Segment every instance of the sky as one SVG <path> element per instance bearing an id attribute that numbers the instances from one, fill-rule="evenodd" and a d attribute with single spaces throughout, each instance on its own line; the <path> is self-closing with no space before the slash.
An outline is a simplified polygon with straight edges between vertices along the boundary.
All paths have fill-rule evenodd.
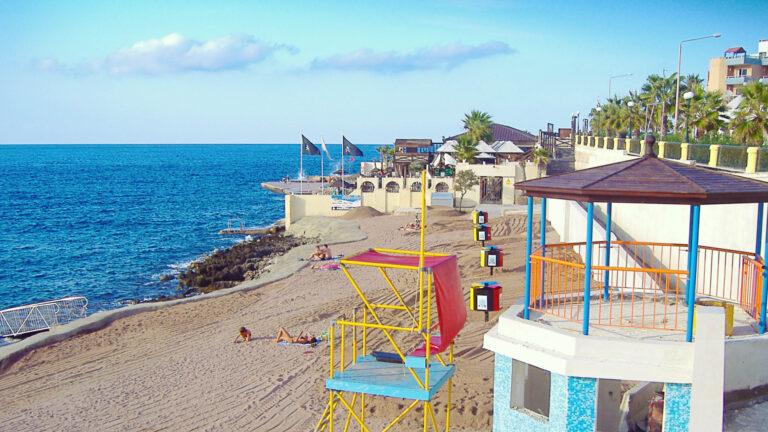
<path id="1" fill-rule="evenodd" d="M 640 89 L 648 75 L 676 73 L 679 41 L 720 33 L 722 37 L 683 43 L 681 74 L 697 74 L 706 79 L 710 57 L 720 57 L 728 47 L 743 46 L 748 53 L 756 53 L 759 39 L 768 39 L 768 9 L 761 1 L 720 2 L 630 1 L 420 1 L 191 1 L 0 1 L 0 144 L 53 143 L 298 143 L 302 133 L 315 142 L 340 143 L 342 134 L 355 144 L 392 144 L 396 138 L 428 138 L 436 140 L 462 132 L 462 116 L 475 109 L 489 113 L 494 121 L 535 133 L 552 123 L 557 127 L 569 127 L 572 113 L 586 113 L 611 92 L 619 97 Z"/>

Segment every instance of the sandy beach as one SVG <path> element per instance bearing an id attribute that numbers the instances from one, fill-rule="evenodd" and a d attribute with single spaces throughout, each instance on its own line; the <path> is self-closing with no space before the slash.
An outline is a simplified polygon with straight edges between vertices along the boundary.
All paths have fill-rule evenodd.
<path id="1" fill-rule="evenodd" d="M 297 259 L 308 254 L 313 245 L 293 249 L 272 265 L 271 279 L 289 276 L 264 284 L 270 276 L 224 293 L 202 296 L 113 320 L 104 327 L 36 348 L 14 362 L 6 362 L 0 376 L 0 430 L 134 430 L 199 430 L 312 431 L 327 403 L 324 381 L 328 373 L 329 348 L 326 342 L 313 347 L 281 346 L 272 341 L 281 326 L 294 333 L 302 331 L 320 334 L 338 316 L 361 303 L 342 271 L 315 270 Z M 489 277 L 489 269 L 479 267 L 480 244 L 472 241 L 471 217 L 446 208 L 430 210 L 427 220 L 427 244 L 429 251 L 457 254 L 468 308 L 470 284 L 493 279 L 503 285 L 505 307 L 522 296 L 524 275 L 525 215 L 513 215 L 491 219 L 493 244 L 505 249 L 504 267 Z M 500 312 L 492 313 L 487 324 L 481 312 L 468 311 L 468 321 L 455 342 L 457 371 L 453 381 L 452 431 L 488 431 L 492 425 L 493 355 L 481 347 L 484 333 L 493 326 Z M 348 255 L 372 247 L 418 250 L 419 234 L 397 230 L 412 220 L 413 216 L 390 215 L 371 217 L 363 211 L 335 225 L 326 219 L 302 222 L 295 228 L 328 240 L 334 253 Z M 405 401 L 374 398 L 365 415 L 373 431 L 390 422 Z M 375 269 L 354 273 L 364 292 L 372 299 L 387 299 L 391 292 Z M 393 280 L 412 294 L 416 291 L 415 274 L 393 274 Z M 410 413 L 395 430 L 412 431 L 422 418 L 419 410 Z M 241 325 L 251 330 L 254 338 L 248 343 L 232 343 Z M 439 419 L 444 418 L 444 390 L 438 398 Z"/>

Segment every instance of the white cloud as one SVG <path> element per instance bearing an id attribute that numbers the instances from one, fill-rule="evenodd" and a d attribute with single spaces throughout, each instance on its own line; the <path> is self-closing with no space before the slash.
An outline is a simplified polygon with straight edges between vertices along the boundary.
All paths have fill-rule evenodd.
<path id="1" fill-rule="evenodd" d="M 436 45 L 407 54 L 401 54 L 394 51 L 379 52 L 363 49 L 344 55 L 336 55 L 323 59 L 315 59 L 312 63 L 312 69 L 367 70 L 388 73 L 396 73 L 429 69 L 449 69 L 471 60 L 480 58 L 513 53 L 517 51 L 504 42 L 493 41 L 474 46 L 457 43 L 446 45 Z"/>
<path id="2" fill-rule="evenodd" d="M 277 51 L 281 50 L 296 54 L 297 49 L 291 46 L 265 42 L 246 35 L 230 35 L 205 42 L 201 42 L 173 33 L 161 38 L 137 42 L 130 47 L 121 49 L 105 58 L 74 66 L 67 66 L 54 59 L 48 59 L 37 62 L 38 69 L 53 71 L 79 73 L 102 71 L 114 75 L 123 75 L 138 74 L 153 75 L 186 71 L 216 71 L 242 69 L 265 60 Z"/>

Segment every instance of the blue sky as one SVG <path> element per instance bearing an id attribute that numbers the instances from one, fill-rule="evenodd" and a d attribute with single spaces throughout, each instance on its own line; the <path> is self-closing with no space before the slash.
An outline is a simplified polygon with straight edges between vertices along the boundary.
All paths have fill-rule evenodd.
<path id="1" fill-rule="evenodd" d="M 397 138 L 439 138 L 461 132 L 461 116 L 474 108 L 490 113 L 497 122 L 536 132 L 550 122 L 568 128 L 572 111 L 588 112 L 598 99 L 606 99 L 609 77 L 630 72 L 634 75 L 612 80 L 612 92 L 621 95 L 639 88 L 649 74 L 675 73 L 679 41 L 715 33 L 723 37 L 683 44 L 682 74 L 697 73 L 705 79 L 710 57 L 720 56 L 730 46 L 741 46 L 755 54 L 759 39 L 768 39 L 768 10 L 762 2 L 744 1 L 727 4 L 710 1 L 687 2 L 469 1 L 325 1 L 321 2 L 217 1 L 4 1 L 0 2 L 0 143 L 297 143 L 302 133 L 315 141 L 340 142 L 343 133 L 354 143 L 391 143 Z"/>

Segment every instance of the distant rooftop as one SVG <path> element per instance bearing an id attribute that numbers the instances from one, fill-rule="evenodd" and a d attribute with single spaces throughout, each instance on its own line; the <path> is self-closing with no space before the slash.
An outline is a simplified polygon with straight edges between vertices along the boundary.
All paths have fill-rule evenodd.
<path id="1" fill-rule="evenodd" d="M 491 130 L 493 138 L 492 142 L 503 141 L 511 141 L 518 145 L 531 145 L 536 142 L 537 137 L 533 135 L 513 127 L 495 123 L 491 123 Z M 467 133 L 465 131 L 464 133 L 449 137 L 443 139 L 443 143 L 450 140 L 459 140 L 457 138 Z"/>

